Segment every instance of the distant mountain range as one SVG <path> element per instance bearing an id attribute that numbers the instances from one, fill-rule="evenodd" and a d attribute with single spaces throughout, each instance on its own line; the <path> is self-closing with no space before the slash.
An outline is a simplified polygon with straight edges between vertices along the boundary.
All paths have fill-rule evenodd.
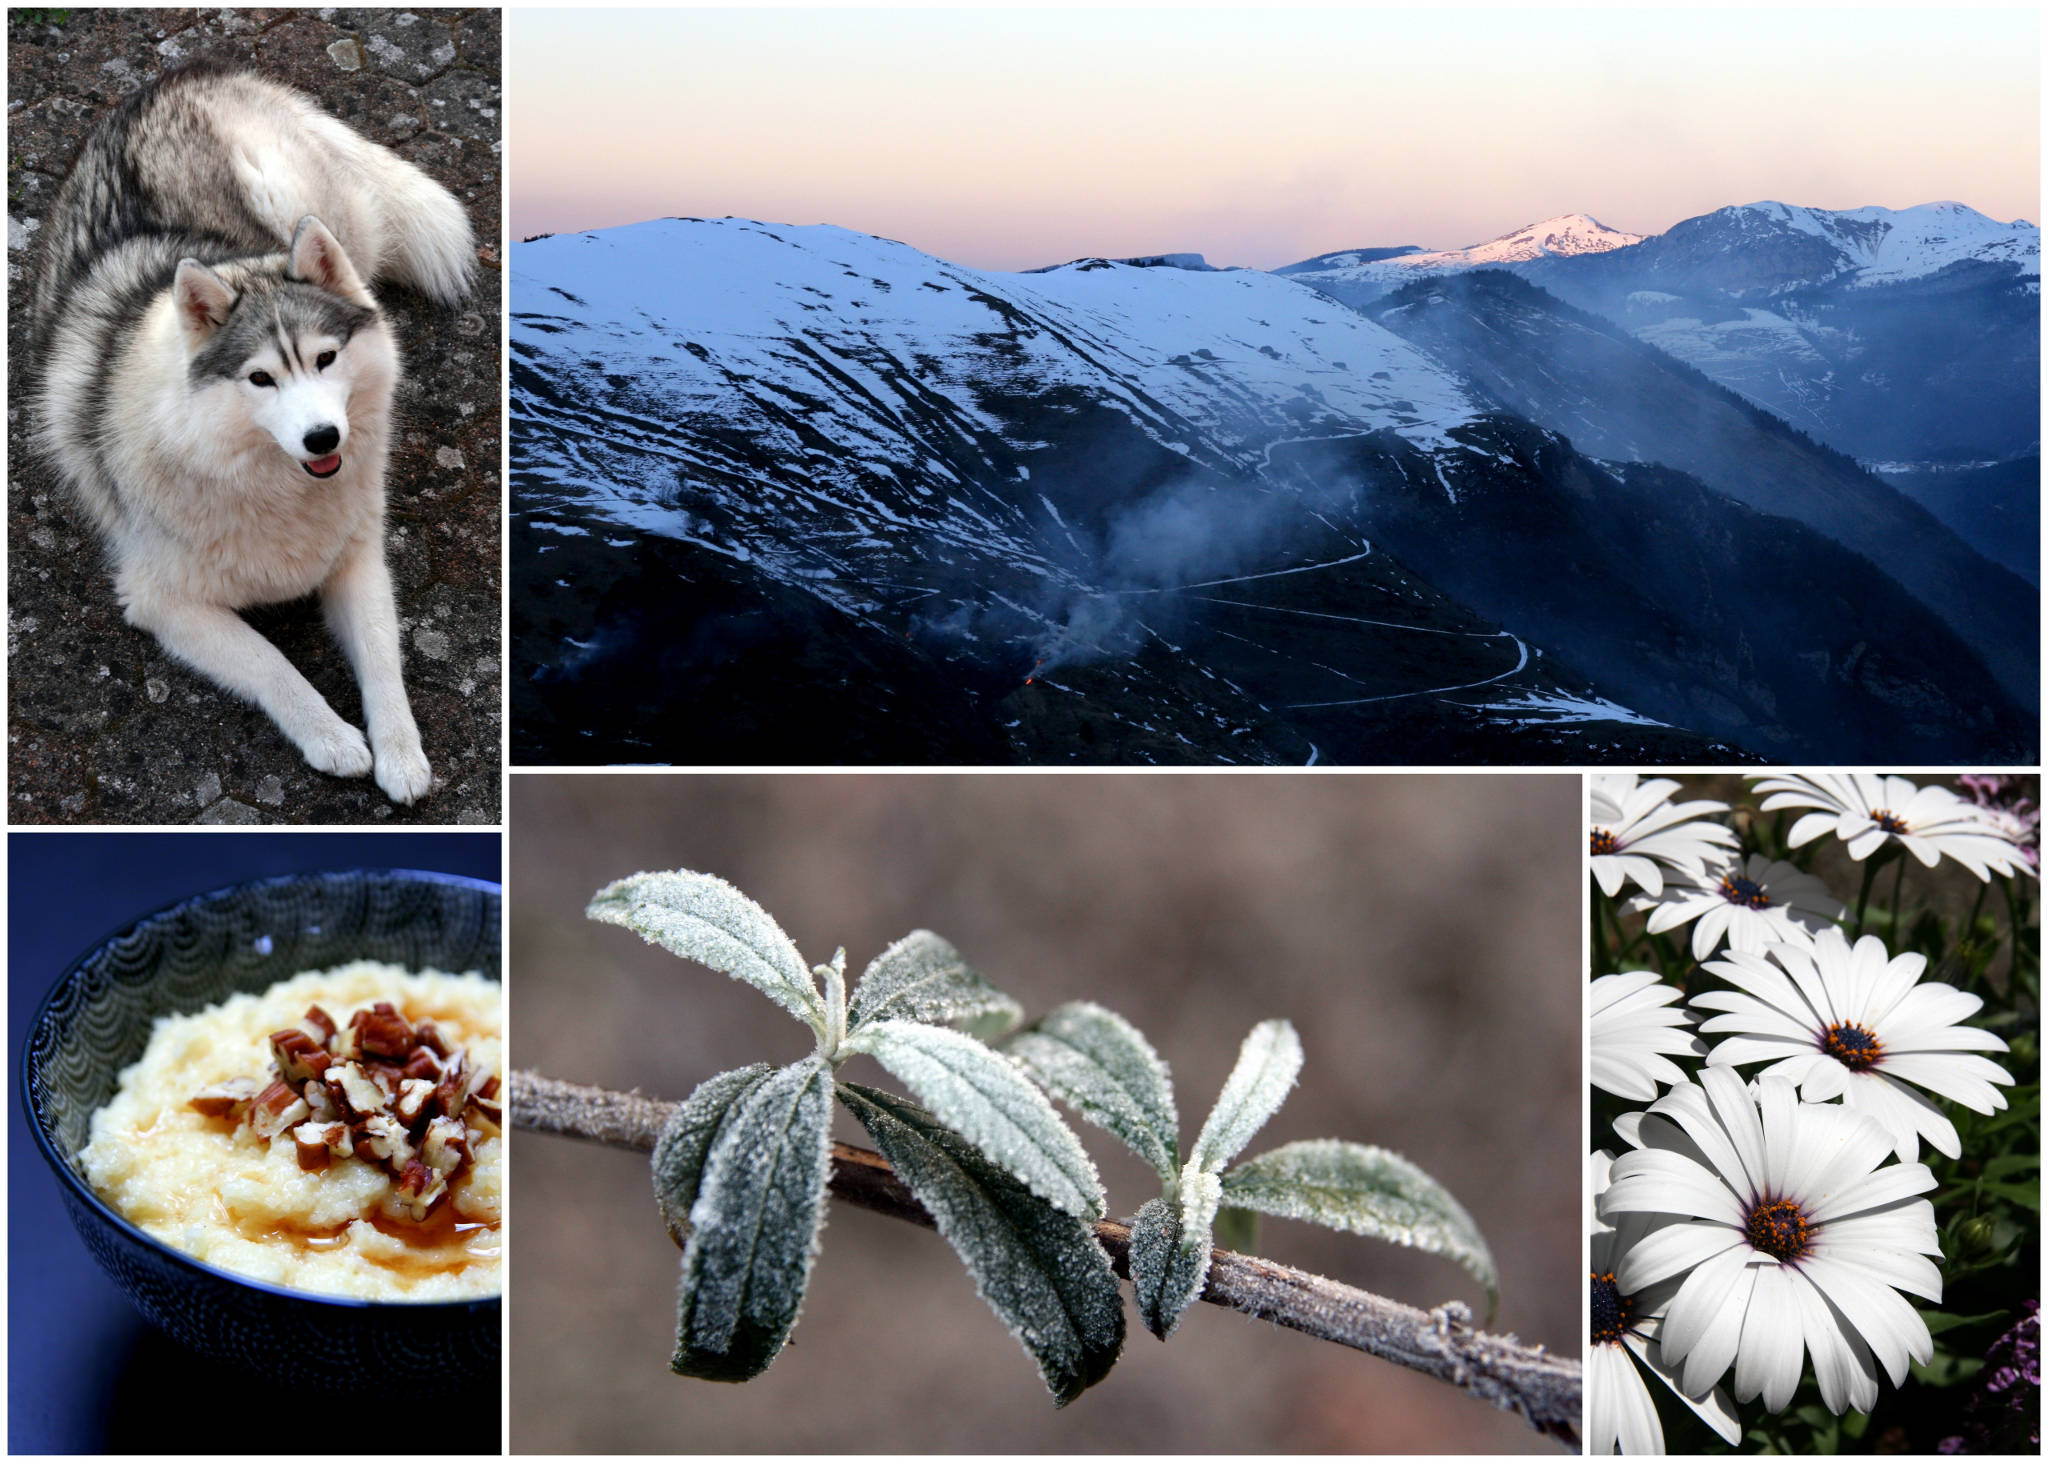
<path id="1" fill-rule="evenodd" d="M 1387 289 L 1400 288 L 1420 277 L 1530 262 L 1539 259 L 1605 252 L 1641 243 L 1645 237 L 1612 229 L 1584 214 L 1570 214 L 1527 226 L 1487 242 L 1462 249 L 1426 252 L 1415 245 L 1340 251 L 1278 268 L 1275 273 L 1295 277 L 1341 298 L 1350 296 L 1362 303 Z"/>
<path id="2" fill-rule="evenodd" d="M 2032 761 L 2035 746 L 2033 593 L 1880 478 L 1574 299 L 1503 275 L 1606 266 L 1658 246 L 1574 215 L 1460 252 L 1352 250 L 1274 272 L 1210 269 L 1198 254 L 1081 260 L 1024 275 L 973 270 L 845 229 L 675 219 L 516 245 L 513 264 L 515 758 L 523 762 L 1339 762 Z M 2022 262 L 1970 257 L 2011 284 Z M 1364 275 L 1399 269 L 1397 294 Z"/>
<path id="3" fill-rule="evenodd" d="M 1470 249 L 1346 262 L 1352 255 L 1323 255 L 1279 271 L 1361 308 L 1417 278 L 1492 266 L 1508 269 L 1573 305 L 1606 318 L 1825 443 L 1866 462 L 1932 464 L 2006 460 L 2038 452 L 2040 234 L 2027 220 L 2001 223 L 1958 203 L 1831 211 L 1767 202 L 1715 210 L 1643 239 L 1615 233 L 1580 215 L 1569 215 Z M 1547 234 L 1561 246 L 1531 253 L 1528 241 Z"/>

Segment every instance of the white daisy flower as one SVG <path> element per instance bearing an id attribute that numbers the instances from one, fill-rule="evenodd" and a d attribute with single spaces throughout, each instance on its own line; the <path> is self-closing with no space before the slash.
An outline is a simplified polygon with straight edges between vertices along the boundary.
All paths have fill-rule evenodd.
<path id="1" fill-rule="evenodd" d="M 1638 1147 L 1616 1160 L 1598 1212 L 1611 1222 L 1630 1212 L 1678 1216 L 1681 1221 L 1645 1234 L 1618 1263 L 1615 1284 L 1628 1294 L 1683 1276 L 1666 1308 L 1660 1337 L 1664 1361 L 1678 1368 L 1682 1391 L 1699 1396 L 1734 1366 L 1734 1397 L 1744 1403 L 1760 1395 L 1774 1413 L 1789 1405 L 1809 1354 L 1823 1399 L 1832 1412 L 1868 1411 L 1878 1400 L 1877 1366 L 1902 1386 L 1911 1360 L 1929 1361 L 1933 1347 L 1926 1323 L 1901 1290 L 1940 1302 L 1939 1244 L 1931 1202 L 1913 1197 L 1937 1187 L 1933 1174 L 1918 1162 L 1880 1166 L 1890 1153 L 1889 1138 L 1879 1124 L 1841 1106 L 1801 1103 L 1791 1082 L 1765 1075 L 1752 1092 L 1730 1068 L 1708 1067 L 1699 1086 L 1678 1087 L 1626 1125 L 1625 1137 Z"/>
<path id="2" fill-rule="evenodd" d="M 1621 1292 L 1616 1282 L 1617 1267 L 1644 1235 L 1673 1221 L 1642 1214 L 1621 1214 L 1611 1226 L 1594 1213 L 1599 1195 L 1607 1188 L 1613 1156 L 1604 1150 L 1588 1155 L 1586 1167 L 1591 1250 L 1590 1303 L 1592 1349 L 1586 1370 L 1584 1410 L 1588 1451 L 1596 1456 L 1616 1452 L 1641 1455 L 1665 1452 L 1665 1442 L 1655 1403 L 1637 1365 L 1653 1373 L 1728 1443 L 1740 1441 L 1740 1427 L 1725 1392 L 1717 1386 L 1697 1397 L 1684 1393 L 1674 1368 L 1665 1362 L 1658 1338 L 1666 1307 L 1680 1284 L 1672 1279 L 1631 1295 Z"/>
<path id="3" fill-rule="evenodd" d="M 1590 1081 L 1597 1087 L 1624 1098 L 1645 1102 L 1657 1097 L 1659 1081 L 1668 1086 L 1688 1082 L 1685 1072 L 1668 1059 L 1669 1055 L 1705 1056 L 1707 1046 L 1688 1029 L 1698 1018 L 1673 1004 L 1684 999 L 1682 991 L 1660 983 L 1654 971 L 1631 971 L 1599 977 L 1590 983 L 1586 1000 L 1591 1049 Z"/>
<path id="4" fill-rule="evenodd" d="M 1639 784 L 1636 773 L 1594 775 L 1590 780 L 1589 831 L 1592 871 L 1606 895 L 1616 897 L 1626 880 L 1632 880 L 1653 897 L 1662 893 L 1664 867 L 1683 873 L 1702 869 L 1717 847 L 1735 847 L 1735 835 L 1720 824 L 1698 821 L 1703 814 L 1727 810 L 1727 804 L 1706 799 L 1671 805 L 1668 800 L 1681 785 L 1672 779 L 1654 779 Z"/>
<path id="5" fill-rule="evenodd" d="M 1894 839 L 1925 866 L 1932 867 L 1947 855 L 1987 882 L 1992 871 L 2008 876 L 2031 871 L 2021 848 L 2004 831 L 1983 819 L 1975 805 L 1938 786 L 1919 788 L 1903 777 L 1858 774 L 1778 774 L 1754 778 L 1755 790 L 1769 794 L 1760 805 L 1763 812 L 1792 807 L 1816 809 L 1797 820 L 1788 837 L 1788 845 L 1797 848 L 1831 831 L 1844 842 L 1852 859 L 1862 861 Z"/>
<path id="6" fill-rule="evenodd" d="M 1814 934 L 1847 916 L 1847 908 L 1829 893 L 1824 881 L 1790 864 L 1753 853 L 1745 859 L 1732 854 L 1708 865 L 1698 877 L 1667 883 L 1661 900 L 1635 899 L 1630 908 L 1650 911 L 1646 929 L 1655 935 L 1693 921 L 1692 948 L 1694 960 L 1704 961 L 1723 941 L 1733 950 L 1759 954 L 1769 943 L 1809 944 Z"/>
<path id="7" fill-rule="evenodd" d="M 1735 1067 L 1770 1061 L 1763 1073 L 1793 1080 L 1811 1103 L 1842 1099 L 1886 1128 L 1902 1161 L 1917 1158 L 1920 1137 L 1951 1159 L 1960 1156 L 1957 1129 L 1919 1087 L 1985 1114 L 2008 1106 L 1998 1087 L 2015 1081 L 1999 1064 L 1973 1053 L 2006 1051 L 2006 1043 L 1992 1032 L 1960 1024 L 1982 1007 L 1982 999 L 1942 983 L 1921 981 L 1927 958 L 1912 952 L 1889 959 L 1882 940 L 1867 934 L 1851 947 L 1839 928 L 1828 928 L 1805 949 L 1783 944 L 1770 946 L 1762 956 L 1733 951 L 1703 967 L 1739 988 L 1698 994 L 1690 1005 L 1724 1013 L 1704 1021 L 1704 1034 L 1735 1033 L 1714 1045 L 1708 1064 Z"/>

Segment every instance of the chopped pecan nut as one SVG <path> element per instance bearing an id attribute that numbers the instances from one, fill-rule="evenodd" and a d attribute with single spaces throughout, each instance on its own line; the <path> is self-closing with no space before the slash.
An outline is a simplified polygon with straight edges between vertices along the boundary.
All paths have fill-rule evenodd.
<path id="1" fill-rule="evenodd" d="M 358 1045 L 364 1054 L 403 1062 L 413 1045 L 413 1030 L 399 1013 L 389 1003 L 379 1003 L 368 1010 L 356 1012 L 351 1019 L 351 1027 L 357 1034 Z"/>
<path id="2" fill-rule="evenodd" d="M 473 1072 L 469 1064 L 466 1049 L 458 1048 L 447 1060 L 436 1089 L 436 1103 L 441 1113 L 450 1116 L 460 1116 L 467 1103 Z"/>
<path id="3" fill-rule="evenodd" d="M 436 1090 L 435 1084 L 431 1081 L 420 1079 L 407 1079 L 402 1082 L 394 1107 L 399 1118 L 409 1128 L 417 1127 L 425 1117 Z"/>
<path id="4" fill-rule="evenodd" d="M 207 1117 L 226 1118 L 238 1121 L 244 1116 L 259 1090 L 259 1083 L 253 1078 L 234 1078 L 200 1090 L 188 1102 L 189 1107 Z"/>
<path id="5" fill-rule="evenodd" d="M 323 1074 L 332 1059 L 329 1053 L 304 1030 L 296 1027 L 273 1033 L 269 1039 L 281 1078 L 296 1088 Z"/>
<path id="6" fill-rule="evenodd" d="M 357 1063 L 349 1062 L 339 1064 L 338 1081 L 342 1103 L 347 1110 L 361 1117 L 366 1117 L 384 1112 L 388 1106 L 388 1096 L 383 1088 L 369 1077 Z"/>
<path id="7" fill-rule="evenodd" d="M 336 1034 L 338 1028 L 332 1017 L 316 1003 L 308 1009 L 299 1025 L 325 1048 Z"/>
<path id="8" fill-rule="evenodd" d="M 356 1129 L 357 1146 L 372 1157 L 387 1165 L 395 1173 L 402 1172 L 405 1165 L 415 1158 L 415 1150 L 404 1128 L 390 1115 L 381 1113 L 364 1120 Z"/>
<path id="9" fill-rule="evenodd" d="M 313 1120 L 324 1123 L 336 1121 L 343 1116 L 342 1110 L 326 1083 L 320 1080 L 309 1080 L 302 1086 L 301 1092 L 308 1104 Z"/>
<path id="10" fill-rule="evenodd" d="M 338 1061 L 359 1061 L 363 1055 L 359 1041 L 359 1028 L 353 1024 L 340 1028 L 327 1044 L 330 1051 Z"/>
<path id="11" fill-rule="evenodd" d="M 501 1102 L 495 1098 L 488 1098 L 472 1095 L 469 1102 L 467 1112 L 476 1115 L 497 1129 L 503 1130 L 503 1111 Z"/>
<path id="12" fill-rule="evenodd" d="M 431 1051 L 423 1047 L 416 1047 L 402 1069 L 402 1076 L 407 1079 L 423 1079 L 433 1086 L 441 1074 L 442 1064 Z"/>
<path id="13" fill-rule="evenodd" d="M 388 1099 L 395 1099 L 404 1080 L 403 1068 L 391 1062 L 371 1060 L 360 1063 L 363 1069 L 384 1091 Z"/>
<path id="14" fill-rule="evenodd" d="M 468 1131 L 460 1119 L 439 1115 L 428 1125 L 420 1150 L 423 1161 L 430 1167 L 452 1177 L 472 1156 Z"/>
<path id="15" fill-rule="evenodd" d="M 310 1107 L 299 1093 L 282 1082 L 272 1082 L 252 1101 L 249 1118 L 257 1135 L 267 1141 L 310 1116 Z"/>
<path id="16" fill-rule="evenodd" d="M 414 1028 L 414 1041 L 440 1058 L 447 1058 L 453 1049 L 445 1036 L 434 1021 L 430 1019 L 419 1022 Z"/>
<path id="17" fill-rule="evenodd" d="M 395 1193 L 400 1203 L 416 1222 L 426 1219 L 436 1204 L 447 1192 L 446 1180 L 440 1172 L 417 1160 L 407 1163 L 400 1176 Z"/>
<path id="18" fill-rule="evenodd" d="M 334 1136 L 337 1132 L 344 1142 L 347 1137 L 347 1129 L 341 1123 L 324 1124 L 316 1122 L 304 1122 L 295 1127 L 292 1132 L 297 1151 L 298 1163 L 302 1170 L 316 1171 L 328 1168 L 332 1155 Z"/>

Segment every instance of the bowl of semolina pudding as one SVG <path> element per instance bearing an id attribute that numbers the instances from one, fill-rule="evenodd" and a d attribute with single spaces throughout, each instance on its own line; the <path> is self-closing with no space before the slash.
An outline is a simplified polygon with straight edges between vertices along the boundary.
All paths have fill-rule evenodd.
<path id="1" fill-rule="evenodd" d="M 21 1079 L 30 1128 L 86 1248 L 151 1321 L 184 1345 L 278 1379 L 337 1384 L 481 1379 L 498 1373 L 504 1251 L 503 1029 L 498 886 L 448 875 L 398 870 L 361 870 L 284 876 L 202 894 L 141 917 L 77 957 L 49 991 L 27 1033 Z"/>

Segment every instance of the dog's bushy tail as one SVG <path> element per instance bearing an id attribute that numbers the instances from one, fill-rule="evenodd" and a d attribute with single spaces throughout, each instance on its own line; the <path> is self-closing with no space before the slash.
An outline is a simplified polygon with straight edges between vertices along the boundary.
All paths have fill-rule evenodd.
<path id="1" fill-rule="evenodd" d="M 381 271 L 410 284 L 441 305 L 451 305 L 470 294 L 477 264 L 473 234 L 465 209 L 451 193 L 412 164 L 394 154 L 378 148 L 377 157 L 388 192 L 387 251 Z"/>

